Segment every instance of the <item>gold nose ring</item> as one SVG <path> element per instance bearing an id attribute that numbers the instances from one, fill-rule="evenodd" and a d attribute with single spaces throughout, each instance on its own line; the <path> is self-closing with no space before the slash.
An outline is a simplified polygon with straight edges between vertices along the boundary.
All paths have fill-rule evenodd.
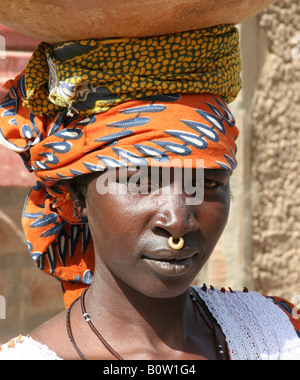
<path id="1" fill-rule="evenodd" d="M 175 239 L 173 238 L 175 237 L 171 236 L 168 241 L 169 247 L 174 250 L 181 250 L 183 248 L 184 244 L 184 240 L 181 236 L 179 239 Z M 177 241 L 177 243 L 174 242 Z"/>

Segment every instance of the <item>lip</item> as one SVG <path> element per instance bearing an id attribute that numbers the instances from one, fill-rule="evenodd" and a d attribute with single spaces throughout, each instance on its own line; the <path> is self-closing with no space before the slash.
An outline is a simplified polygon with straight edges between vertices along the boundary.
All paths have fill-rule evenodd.
<path id="1" fill-rule="evenodd" d="M 197 253 L 189 250 L 182 250 L 181 254 L 176 252 L 168 251 L 151 252 L 151 253 L 143 255 L 142 259 L 150 268 L 154 272 L 164 276 L 177 276 L 184 275 L 192 269 Z"/>
<path id="2" fill-rule="evenodd" d="M 184 248 L 183 250 L 177 251 L 162 249 L 149 252 L 143 254 L 143 258 L 154 260 L 165 261 L 175 261 L 173 260 L 180 261 L 186 259 L 192 258 L 198 252 L 188 248 Z"/>

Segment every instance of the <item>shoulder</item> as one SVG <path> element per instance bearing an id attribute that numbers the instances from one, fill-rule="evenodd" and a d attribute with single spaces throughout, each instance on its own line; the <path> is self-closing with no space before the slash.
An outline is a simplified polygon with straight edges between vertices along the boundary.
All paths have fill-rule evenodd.
<path id="1" fill-rule="evenodd" d="M 293 359 L 300 359 L 300 341 L 292 315 L 288 315 L 286 305 L 293 306 L 284 302 L 284 300 L 272 297 L 267 297 L 255 292 L 246 290 L 242 291 L 225 290 L 224 288 L 219 290 L 205 288 L 196 288 L 199 295 L 206 304 L 213 316 L 221 327 L 228 343 L 232 359 L 248 359 L 252 360 L 263 359 L 267 360 L 272 359 L 278 360 Z"/>
<path id="2" fill-rule="evenodd" d="M 0 346 L 0 360 L 58 360 L 69 359 L 73 353 L 74 349 L 69 340 L 68 337 L 65 320 L 66 310 L 41 325 L 31 332 L 26 337 L 21 335 L 18 337 L 13 339 L 9 342 Z"/>
<path id="3" fill-rule="evenodd" d="M 18 337 L 13 339 L 9 342 L 5 344 L 0 346 L 0 360 L 61 360 L 56 354 L 56 353 L 48 349 L 48 347 L 34 340 L 30 337 L 26 337 L 21 335 Z"/>
<path id="4" fill-rule="evenodd" d="M 29 336 L 35 340 L 48 347 L 52 351 L 56 353 L 60 358 L 67 359 L 72 359 L 77 356 L 73 346 L 70 341 L 67 330 L 66 325 L 66 315 L 67 311 L 63 311 L 63 312 L 57 315 L 43 324 L 38 327 L 29 333 Z"/>

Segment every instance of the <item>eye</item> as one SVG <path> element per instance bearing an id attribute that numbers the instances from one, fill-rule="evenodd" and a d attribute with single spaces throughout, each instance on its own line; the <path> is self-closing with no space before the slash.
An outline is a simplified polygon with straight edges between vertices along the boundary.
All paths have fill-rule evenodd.
<path id="1" fill-rule="evenodd" d="M 127 185 L 129 190 L 134 193 L 139 192 L 137 193 L 145 194 L 149 193 L 153 188 L 153 184 L 150 173 L 147 167 L 143 168 L 141 168 L 133 173 L 132 171 L 127 177 Z"/>
<path id="2" fill-rule="evenodd" d="M 151 180 L 148 176 L 144 175 L 145 176 L 138 176 L 136 181 L 135 182 L 136 185 L 141 186 L 149 186 L 151 184 Z M 129 183 L 129 180 L 128 181 Z"/>
<path id="3" fill-rule="evenodd" d="M 192 184 L 193 187 L 196 188 L 200 187 L 204 187 L 204 189 L 214 189 L 218 188 L 223 185 L 219 182 L 214 180 L 208 179 L 204 179 L 202 180 L 198 179 L 193 179 Z"/>
<path id="4" fill-rule="evenodd" d="M 204 188 L 209 189 L 215 189 L 221 187 L 222 185 L 221 183 L 213 180 L 205 179 L 204 182 Z"/>

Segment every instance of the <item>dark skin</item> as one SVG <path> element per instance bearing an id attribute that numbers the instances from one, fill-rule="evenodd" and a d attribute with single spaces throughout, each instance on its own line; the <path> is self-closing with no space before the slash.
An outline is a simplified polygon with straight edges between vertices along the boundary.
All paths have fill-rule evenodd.
<path id="1" fill-rule="evenodd" d="M 190 298 L 191 290 L 190 286 L 196 276 L 208 260 L 226 225 L 230 204 L 230 173 L 224 170 L 205 170 L 204 193 L 204 201 L 198 205 L 186 205 L 186 199 L 193 196 L 185 193 L 175 194 L 173 189 L 182 187 L 182 183 L 171 178 L 171 194 L 166 196 L 160 193 L 115 195 L 111 194 L 100 195 L 97 191 L 97 176 L 93 176 L 81 183 L 77 181 L 70 183 L 70 189 L 73 199 L 80 199 L 77 203 L 78 209 L 88 216 L 95 249 L 96 264 L 93 282 L 86 295 L 86 308 L 95 326 L 115 350 L 125 359 L 217 360 L 215 337 L 205 322 L 211 323 L 202 309 L 204 318 L 200 316 Z M 28 334 L 34 339 L 45 344 L 59 356 L 64 359 L 80 359 L 68 337 L 66 329 L 66 311 Z M 75 341 L 87 359 L 113 359 L 112 355 L 107 351 L 83 319 L 78 301 L 71 312 L 71 325 Z M 179 252 L 173 251 L 168 246 L 169 236 L 184 237 L 185 247 Z M 189 260 L 175 270 L 171 260 L 181 260 L 180 254 Z M 219 326 L 215 323 L 218 338 L 221 344 L 226 347 L 225 339 Z M 168 262 L 167 270 L 161 263 L 162 259 Z M 129 184 L 116 182 L 119 188 Z M 148 186 L 147 179 L 140 186 Z M 128 173 L 128 179 L 134 174 Z"/>

